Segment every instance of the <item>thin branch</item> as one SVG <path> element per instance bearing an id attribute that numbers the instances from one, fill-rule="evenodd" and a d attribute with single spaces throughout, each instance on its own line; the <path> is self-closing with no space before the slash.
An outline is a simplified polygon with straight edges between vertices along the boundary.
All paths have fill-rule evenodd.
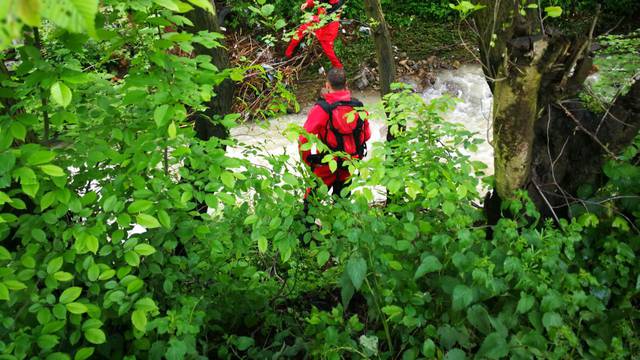
<path id="1" fill-rule="evenodd" d="M 596 136 L 585 128 L 566 107 L 559 102 L 555 104 L 562 108 L 566 115 L 575 122 L 578 129 L 579 129 L 592 138 L 597 144 L 601 146 L 604 151 L 612 158 L 616 158 L 616 155 L 608 149 L 606 145 L 605 145 L 599 140 L 597 136 Z"/>

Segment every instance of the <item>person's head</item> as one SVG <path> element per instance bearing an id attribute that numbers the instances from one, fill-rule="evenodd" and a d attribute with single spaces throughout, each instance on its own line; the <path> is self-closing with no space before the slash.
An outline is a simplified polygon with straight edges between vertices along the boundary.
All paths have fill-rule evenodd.
<path id="1" fill-rule="evenodd" d="M 327 78 L 326 87 L 333 91 L 345 90 L 347 88 L 346 79 L 346 74 L 343 68 L 331 68 L 327 74 Z"/>

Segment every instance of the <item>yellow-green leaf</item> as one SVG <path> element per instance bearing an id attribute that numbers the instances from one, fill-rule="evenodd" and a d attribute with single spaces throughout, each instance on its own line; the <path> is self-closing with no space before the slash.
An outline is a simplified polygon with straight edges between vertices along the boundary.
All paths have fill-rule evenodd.
<path id="1" fill-rule="evenodd" d="M 156 228 L 161 226 L 157 219 L 154 217 L 150 215 L 146 214 L 140 214 L 136 216 L 136 222 L 140 225 L 148 229 Z"/>
<path id="2" fill-rule="evenodd" d="M 44 173 L 53 177 L 60 177 L 65 175 L 63 169 L 55 165 L 49 164 L 45 164 L 47 165 L 42 165 L 38 167 L 44 172 Z"/>
<path id="3" fill-rule="evenodd" d="M 54 102 L 65 108 L 69 105 L 72 99 L 72 93 L 68 86 L 62 82 L 58 81 L 52 85 L 50 90 L 51 92 L 51 96 Z"/>
<path id="4" fill-rule="evenodd" d="M 136 329 L 142 332 L 146 331 L 147 322 L 147 318 L 145 312 L 142 310 L 134 310 L 131 316 L 131 319 L 132 323 Z"/>
<path id="5" fill-rule="evenodd" d="M 87 306 L 81 303 L 76 302 L 72 302 L 67 304 L 66 305 L 67 310 L 71 313 L 75 314 L 79 314 L 86 313 L 88 310 Z"/>
<path id="6" fill-rule="evenodd" d="M 63 304 L 67 304 L 72 302 L 78 298 L 81 294 L 82 290 L 82 288 L 78 287 L 71 287 L 66 289 L 62 292 L 62 293 L 59 298 L 59 302 Z"/>
<path id="7" fill-rule="evenodd" d="M 30 26 L 37 27 L 41 24 L 40 12 L 41 4 L 40 0 L 18 0 L 17 5 L 17 13 L 21 20 L 26 24 Z"/>

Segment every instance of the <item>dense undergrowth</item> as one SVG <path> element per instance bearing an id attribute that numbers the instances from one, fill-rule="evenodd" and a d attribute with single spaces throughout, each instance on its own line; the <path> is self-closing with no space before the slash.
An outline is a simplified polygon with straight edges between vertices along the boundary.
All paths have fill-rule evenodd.
<path id="1" fill-rule="evenodd" d="M 169 9 L 143 0 L 124 2 L 107 0 L 100 17 L 108 25 L 95 37 L 65 32 L 91 33 L 80 14 L 73 26 L 49 13 L 50 27 L 42 29 L 42 44 L 27 30 L 24 44 L 15 46 L 14 65 L 3 73 L 0 134 L 0 359 L 169 358 L 404 358 L 632 358 L 640 354 L 638 336 L 640 270 L 637 266 L 640 168 L 637 163 L 640 140 L 605 169 L 609 185 L 582 203 L 576 203 L 574 219 L 556 224 L 542 219 L 524 196 L 505 205 L 505 218 L 488 227 L 478 206 L 484 165 L 470 160 L 465 151 L 473 151 L 479 140 L 459 126 L 442 121 L 441 114 L 451 108 L 453 100 L 445 98 L 429 104 L 402 87 L 385 99 L 377 117 L 386 114 L 397 139 L 377 147 L 370 161 L 350 164 L 358 174 L 350 200 L 336 200 L 321 192 L 308 217 L 318 223 L 308 232 L 302 218 L 301 195 L 313 179 L 284 155 L 266 157 L 267 168 L 226 154 L 222 145 L 232 145 L 232 140 L 197 141 L 188 117 L 213 95 L 210 89 L 228 77 L 237 79 L 242 70 L 218 70 L 207 56 L 187 57 L 176 55 L 175 46 L 188 51 L 194 43 L 216 47 L 219 36 L 205 33 L 166 35 L 157 28 L 184 19 Z M 136 49 L 128 74 L 119 80 L 85 53 L 87 48 L 120 49 L 125 45 Z M 371 206 L 373 195 L 382 186 L 389 192 L 386 207 Z M 232 126 L 235 115 L 213 120 Z M 301 129 L 293 127 L 288 131 L 294 140 Z"/>

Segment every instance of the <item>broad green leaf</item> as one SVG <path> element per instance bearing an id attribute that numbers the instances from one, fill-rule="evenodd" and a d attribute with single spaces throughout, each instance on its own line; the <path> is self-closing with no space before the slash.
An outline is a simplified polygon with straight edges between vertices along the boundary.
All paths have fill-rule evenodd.
<path id="1" fill-rule="evenodd" d="M 317 256 L 317 262 L 319 266 L 323 266 L 326 264 L 330 257 L 330 253 L 326 250 L 323 250 L 319 252 Z"/>
<path id="2" fill-rule="evenodd" d="M 159 128 L 163 127 L 166 123 L 168 119 L 168 118 L 167 114 L 170 106 L 165 104 L 158 107 L 154 110 L 154 120 L 157 126 L 157 128 Z"/>
<path id="3" fill-rule="evenodd" d="M 85 245 L 86 249 L 96 255 L 99 247 L 99 242 L 97 238 L 95 236 L 91 235 L 86 235 L 85 240 Z"/>
<path id="4" fill-rule="evenodd" d="M 453 292 L 452 301 L 452 307 L 454 311 L 459 311 L 465 308 L 470 305 L 473 301 L 474 297 L 472 289 L 464 285 L 460 284 L 455 287 Z"/>
<path id="5" fill-rule="evenodd" d="M 554 312 L 548 312 L 543 315 L 542 322 L 545 328 L 549 329 L 553 327 L 560 327 L 563 325 L 563 321 L 561 316 L 558 313 Z"/>
<path id="6" fill-rule="evenodd" d="M 142 332 L 146 332 L 147 322 L 147 318 L 145 312 L 141 310 L 136 310 L 132 312 L 131 319 L 132 323 L 136 329 Z"/>
<path id="7" fill-rule="evenodd" d="M 124 258 L 128 265 L 135 267 L 139 266 L 140 262 L 140 258 L 138 254 L 134 251 L 128 251 L 124 253 Z"/>
<path id="8" fill-rule="evenodd" d="M 91 265 L 87 271 L 87 275 L 89 280 L 92 281 L 96 281 L 98 278 L 100 274 L 100 268 L 98 265 L 94 264 L 92 265 Z"/>
<path id="9" fill-rule="evenodd" d="M 66 307 L 69 312 L 73 314 L 79 314 L 86 313 L 88 310 L 87 306 L 84 304 L 76 302 L 72 302 L 67 304 L 66 303 Z"/>
<path id="10" fill-rule="evenodd" d="M 422 353 L 426 358 L 430 359 L 435 358 L 435 353 L 436 349 L 435 344 L 432 339 L 428 339 L 424 341 L 422 348 Z"/>
<path id="11" fill-rule="evenodd" d="M 403 313 L 403 309 L 400 307 L 396 305 L 387 305 L 381 309 L 383 313 L 387 315 L 388 316 L 390 320 L 399 319 Z"/>
<path id="12" fill-rule="evenodd" d="M 153 0 L 153 2 L 172 11 L 178 12 L 180 9 L 174 0 Z"/>
<path id="13" fill-rule="evenodd" d="M 272 4 L 266 4 L 262 6 L 260 10 L 262 16 L 267 17 L 269 17 L 274 12 L 275 8 L 276 7 Z"/>
<path id="14" fill-rule="evenodd" d="M 235 178 L 231 172 L 225 171 L 220 175 L 220 178 L 223 184 L 227 187 L 231 189 L 235 186 Z"/>
<path id="15" fill-rule="evenodd" d="M 255 344 L 255 342 L 253 338 L 249 337 L 241 336 L 236 340 L 236 347 L 241 351 L 245 351 Z"/>
<path id="16" fill-rule="evenodd" d="M 94 37 L 96 36 L 95 25 L 95 19 L 98 8 L 98 0 L 43 0 L 43 15 L 53 23 L 71 32 L 78 33 L 86 33 Z"/>
<path id="17" fill-rule="evenodd" d="M 84 335 L 87 340 L 88 341 L 93 344 L 101 344 L 105 342 L 106 341 L 106 337 L 104 333 L 101 329 L 92 328 L 92 329 L 85 330 Z"/>
<path id="18" fill-rule="evenodd" d="M 471 325 L 482 333 L 485 334 L 489 334 L 491 331 L 491 325 L 490 316 L 486 309 L 481 305 L 474 305 L 467 310 L 467 318 Z"/>
<path id="19" fill-rule="evenodd" d="M 71 273 L 62 271 L 59 271 L 55 273 L 54 272 L 53 277 L 58 281 L 65 282 L 70 281 L 73 279 L 73 275 Z"/>
<path id="20" fill-rule="evenodd" d="M 333 160 L 330 160 L 328 164 L 331 172 L 334 173 L 337 169 L 337 164 L 336 160 L 332 159 Z"/>
<path id="21" fill-rule="evenodd" d="M 57 257 L 53 259 L 48 262 L 47 267 L 47 272 L 48 274 L 52 274 L 58 271 L 62 266 L 64 261 L 62 257 Z"/>
<path id="22" fill-rule="evenodd" d="M 416 271 L 414 275 L 414 279 L 417 279 L 425 275 L 425 274 L 438 271 L 442 269 L 442 265 L 438 259 L 434 256 L 430 255 L 426 256 Z"/>
<path id="23" fill-rule="evenodd" d="M 161 226 L 157 219 L 154 217 L 150 215 L 146 214 L 140 214 L 136 216 L 136 222 L 140 225 L 148 229 L 157 228 Z"/>
<path id="24" fill-rule="evenodd" d="M 128 210 L 129 213 L 138 213 L 143 212 L 152 208 L 153 204 L 154 203 L 148 200 L 137 200 L 135 201 L 129 205 Z"/>
<path id="25" fill-rule="evenodd" d="M 59 302 L 63 304 L 67 304 L 72 302 L 78 298 L 81 294 L 82 290 L 82 288 L 78 287 L 71 287 L 66 289 L 62 292 L 62 293 L 59 298 Z"/>
<path id="26" fill-rule="evenodd" d="M 24 141 L 26 137 L 27 128 L 21 123 L 17 121 L 13 121 L 10 126 L 10 132 L 14 138 Z"/>
<path id="27" fill-rule="evenodd" d="M 214 9 L 210 1 L 206 0 L 188 0 L 190 3 L 194 5 L 203 9 L 207 10 L 207 11 L 215 14 Z"/>
<path id="28" fill-rule="evenodd" d="M 152 246 L 148 244 L 144 243 L 143 244 L 139 244 L 134 247 L 134 251 L 140 255 L 143 256 L 148 256 L 156 252 L 156 249 Z"/>
<path id="29" fill-rule="evenodd" d="M 56 156 L 54 152 L 45 150 L 38 150 L 31 154 L 27 159 L 27 164 L 31 166 L 40 165 L 49 163 L 53 160 L 54 160 Z"/>
<path id="30" fill-rule="evenodd" d="M 548 16 L 553 18 L 560 17 L 562 14 L 563 10 L 561 7 L 557 6 L 550 6 L 545 8 L 545 12 L 547 15 Z"/>
<path id="31" fill-rule="evenodd" d="M 13 259 L 11 254 L 5 247 L 0 245 L 0 261 L 9 260 Z"/>
<path id="32" fill-rule="evenodd" d="M 444 357 L 444 360 L 466 360 L 467 358 L 465 353 L 463 350 L 456 348 L 449 350 Z"/>
<path id="33" fill-rule="evenodd" d="M 74 360 L 85 360 L 89 358 L 93 355 L 94 351 L 94 347 L 84 347 L 79 349 L 76 353 L 74 357 Z"/>
<path id="34" fill-rule="evenodd" d="M 155 311 L 158 309 L 156 304 L 155 304 L 154 300 L 148 297 L 147 297 L 140 299 L 136 302 L 134 306 L 136 310 L 139 310 L 147 312 L 151 311 Z"/>
<path id="35" fill-rule="evenodd" d="M 260 253 L 264 253 L 267 251 L 268 247 L 268 241 L 266 237 L 261 235 L 262 236 L 259 236 L 257 240 L 258 242 L 258 248 Z"/>
<path id="36" fill-rule="evenodd" d="M 487 336 L 483 342 L 479 350 L 477 355 L 480 357 L 485 357 L 491 359 L 499 359 L 503 358 L 507 356 L 509 352 L 509 347 L 504 336 L 497 332 L 494 332 Z"/>
<path id="37" fill-rule="evenodd" d="M 127 293 L 130 294 L 134 293 L 140 290 L 144 286 L 144 282 L 140 279 L 134 279 L 134 280 L 130 282 L 127 286 Z"/>
<path id="38" fill-rule="evenodd" d="M 168 214 L 165 210 L 159 210 L 157 216 L 158 214 L 158 219 L 160 223 L 164 228 L 169 229 L 171 228 L 171 220 Z"/>
<path id="39" fill-rule="evenodd" d="M 172 121 L 169 125 L 167 131 L 169 139 L 175 139 L 177 135 L 177 128 L 175 122 Z"/>
<path id="40" fill-rule="evenodd" d="M 1 283 L 0 284 L 0 300 L 8 300 L 10 299 L 9 294 L 9 290 L 5 284 Z"/>
<path id="41" fill-rule="evenodd" d="M 46 334 L 48 335 L 40 335 L 37 339 L 37 343 L 40 348 L 46 351 L 51 349 L 57 345 L 59 341 L 59 337 L 54 335 L 50 335 Z"/>
<path id="42" fill-rule="evenodd" d="M 16 291 L 22 290 L 27 288 L 27 287 L 23 282 L 16 280 L 6 280 L 5 279 L 4 284 L 9 290 Z"/>
<path id="43" fill-rule="evenodd" d="M 68 86 L 62 82 L 58 81 L 52 85 L 50 91 L 52 100 L 59 105 L 65 108 L 71 103 L 72 97 L 72 93 Z"/>
<path id="44" fill-rule="evenodd" d="M 46 174 L 55 177 L 60 177 L 65 175 L 64 170 L 61 168 L 55 165 L 49 164 L 45 165 L 42 165 L 38 167 Z"/>
<path id="45" fill-rule="evenodd" d="M 33 27 L 37 27 L 40 26 L 41 20 L 40 16 L 41 6 L 40 0 L 17 0 L 17 13 L 21 20 L 26 24 Z"/>
<path id="46" fill-rule="evenodd" d="M 360 289 L 364 280 L 366 276 L 367 268 L 367 264 L 365 260 L 361 257 L 356 256 L 352 256 L 349 260 L 347 264 L 347 273 L 355 289 L 358 290 Z"/>
<path id="47" fill-rule="evenodd" d="M 535 298 L 532 296 L 525 293 L 521 293 L 521 297 L 518 303 L 516 312 L 523 314 L 528 312 L 533 306 L 535 302 Z"/>

